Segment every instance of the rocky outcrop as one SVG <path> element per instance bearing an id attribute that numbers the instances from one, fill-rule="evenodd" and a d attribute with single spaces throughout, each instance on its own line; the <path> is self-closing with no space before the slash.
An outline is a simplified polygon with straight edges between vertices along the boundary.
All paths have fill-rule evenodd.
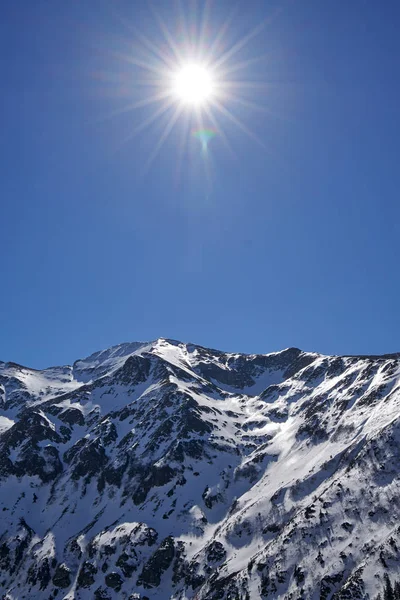
<path id="1" fill-rule="evenodd" d="M 400 582 L 397 570 L 400 559 L 400 444 L 400 356 L 374 357 L 326 357 L 292 348 L 268 355 L 230 354 L 161 338 L 148 344 L 125 344 L 97 353 L 70 366 L 37 371 L 13 364 L 0 362 L 0 585 L 1 597 L 11 599 L 125 599 L 216 600 L 264 598 L 294 600 L 309 598 L 375 600 Z"/>

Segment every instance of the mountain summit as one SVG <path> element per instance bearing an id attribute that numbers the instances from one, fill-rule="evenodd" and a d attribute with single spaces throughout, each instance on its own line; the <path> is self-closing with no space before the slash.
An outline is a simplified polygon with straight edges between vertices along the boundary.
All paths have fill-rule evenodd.
<path id="1" fill-rule="evenodd" d="M 38 371 L 13 363 L 0 362 L 0 589 L 3 600 L 117 600 L 262 600 L 266 599 L 311 600 L 375 599 L 385 593 L 399 598 L 400 581 L 400 355 L 328 357 L 291 348 L 262 356 L 228 353 L 160 338 L 154 342 L 120 344 L 72 364 Z"/>

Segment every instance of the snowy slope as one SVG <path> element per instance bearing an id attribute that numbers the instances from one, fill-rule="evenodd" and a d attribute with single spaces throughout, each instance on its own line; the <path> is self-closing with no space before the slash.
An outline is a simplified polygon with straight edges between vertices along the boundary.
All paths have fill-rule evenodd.
<path id="1" fill-rule="evenodd" d="M 11 363 L 0 363 L 0 592 L 5 600 L 36 599 L 199 599 L 374 599 L 383 591 L 385 574 L 394 582 L 400 579 L 400 411 L 400 355 L 376 357 L 327 357 L 293 348 L 267 355 L 230 354 L 162 338 L 153 342 L 124 344 L 96 353 L 71 365 L 37 371 Z"/>

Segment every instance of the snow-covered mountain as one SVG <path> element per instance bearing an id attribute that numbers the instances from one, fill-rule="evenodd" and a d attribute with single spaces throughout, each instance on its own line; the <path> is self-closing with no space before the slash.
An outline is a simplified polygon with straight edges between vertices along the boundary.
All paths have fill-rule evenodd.
<path id="1" fill-rule="evenodd" d="M 329 357 L 292 348 L 268 355 L 231 354 L 161 338 L 153 342 L 122 344 L 66 366 L 37 371 L 12 363 L 0 363 L 0 588 L 3 599 L 67 600 L 78 599 L 223 600 L 294 599 L 374 599 L 392 586 L 398 595 L 400 573 L 400 355 L 347 357 Z"/>

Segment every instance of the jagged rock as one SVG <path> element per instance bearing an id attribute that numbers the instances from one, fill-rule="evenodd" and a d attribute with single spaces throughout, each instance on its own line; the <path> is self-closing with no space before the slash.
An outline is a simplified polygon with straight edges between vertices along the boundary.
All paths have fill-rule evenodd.
<path id="1" fill-rule="evenodd" d="M 98 570 L 94 564 L 88 561 L 85 561 L 82 566 L 79 572 L 77 581 L 78 587 L 88 588 L 92 586 L 95 581 L 95 576 Z"/>
<path id="2" fill-rule="evenodd" d="M 33 586 L 39 583 L 40 589 L 44 591 L 47 587 L 51 579 L 51 571 L 49 561 L 46 556 L 40 564 L 36 565 L 31 565 L 28 572 L 27 582 Z"/>
<path id="3" fill-rule="evenodd" d="M 55 587 L 63 589 L 68 588 L 71 584 L 71 571 L 65 563 L 60 563 L 57 567 L 54 575 L 52 581 Z"/>
<path id="4" fill-rule="evenodd" d="M 137 568 L 137 564 L 132 564 L 129 556 L 124 552 L 119 557 L 116 563 L 116 564 L 121 570 L 126 578 L 130 578 L 134 572 Z"/>
<path id="5" fill-rule="evenodd" d="M 162 486 L 170 482 L 176 475 L 177 471 L 168 465 L 162 466 L 153 466 L 142 474 L 140 482 L 133 496 L 133 500 L 136 505 L 140 504 L 144 502 L 150 489 L 151 489 L 155 486 L 157 487 Z"/>
<path id="6" fill-rule="evenodd" d="M 213 494 L 209 487 L 207 486 L 203 492 L 202 497 L 204 501 L 205 506 L 209 509 L 212 509 L 214 505 L 218 503 L 219 502 L 223 502 L 224 499 L 222 494 L 219 492 Z"/>
<path id="7" fill-rule="evenodd" d="M 107 574 L 105 578 L 105 582 L 107 586 L 113 589 L 117 592 L 120 591 L 123 581 L 122 577 L 116 572 L 112 572 L 108 574 Z"/>
<path id="8" fill-rule="evenodd" d="M 206 555 L 208 562 L 220 562 L 225 560 L 226 555 L 226 551 L 224 547 L 221 543 L 217 541 L 213 541 L 206 549 Z"/>
<path id="9" fill-rule="evenodd" d="M 387 576 L 397 594 L 396 567 L 400 561 L 400 421 L 398 417 L 400 354 L 383 357 L 326 357 L 292 348 L 265 356 L 231 354 L 165 339 L 149 343 L 123 344 L 67 366 L 38 372 L 10 363 L 0 363 L 0 517 L 0 588 L 4 597 L 41 600 L 92 598 L 106 600 L 124 594 L 134 600 L 165 595 L 166 600 L 188 597 L 198 600 L 248 600 L 255 589 L 263 597 L 296 600 L 318 597 L 334 600 L 375 598 L 387 592 Z"/>
<path id="10" fill-rule="evenodd" d="M 94 599 L 97 600 L 111 600 L 111 597 L 107 591 L 101 587 L 100 587 L 96 589 L 94 593 Z"/>
<path id="11" fill-rule="evenodd" d="M 79 425 L 83 426 L 85 422 L 81 410 L 74 408 L 69 408 L 58 415 L 61 420 L 66 423 L 72 426 L 75 425 Z"/>
<path id="12" fill-rule="evenodd" d="M 142 572 L 137 582 L 137 585 L 147 588 L 152 588 L 160 585 L 162 575 L 169 567 L 175 555 L 175 550 L 174 539 L 170 536 L 164 540 L 156 551 L 151 557 L 144 567 Z"/>
<path id="13" fill-rule="evenodd" d="M 72 469 L 72 475 L 73 479 L 78 479 L 82 477 L 90 478 L 99 473 L 101 468 L 107 464 L 108 460 L 105 450 L 100 440 L 94 440 L 84 443 L 82 447 L 74 459 Z"/>

